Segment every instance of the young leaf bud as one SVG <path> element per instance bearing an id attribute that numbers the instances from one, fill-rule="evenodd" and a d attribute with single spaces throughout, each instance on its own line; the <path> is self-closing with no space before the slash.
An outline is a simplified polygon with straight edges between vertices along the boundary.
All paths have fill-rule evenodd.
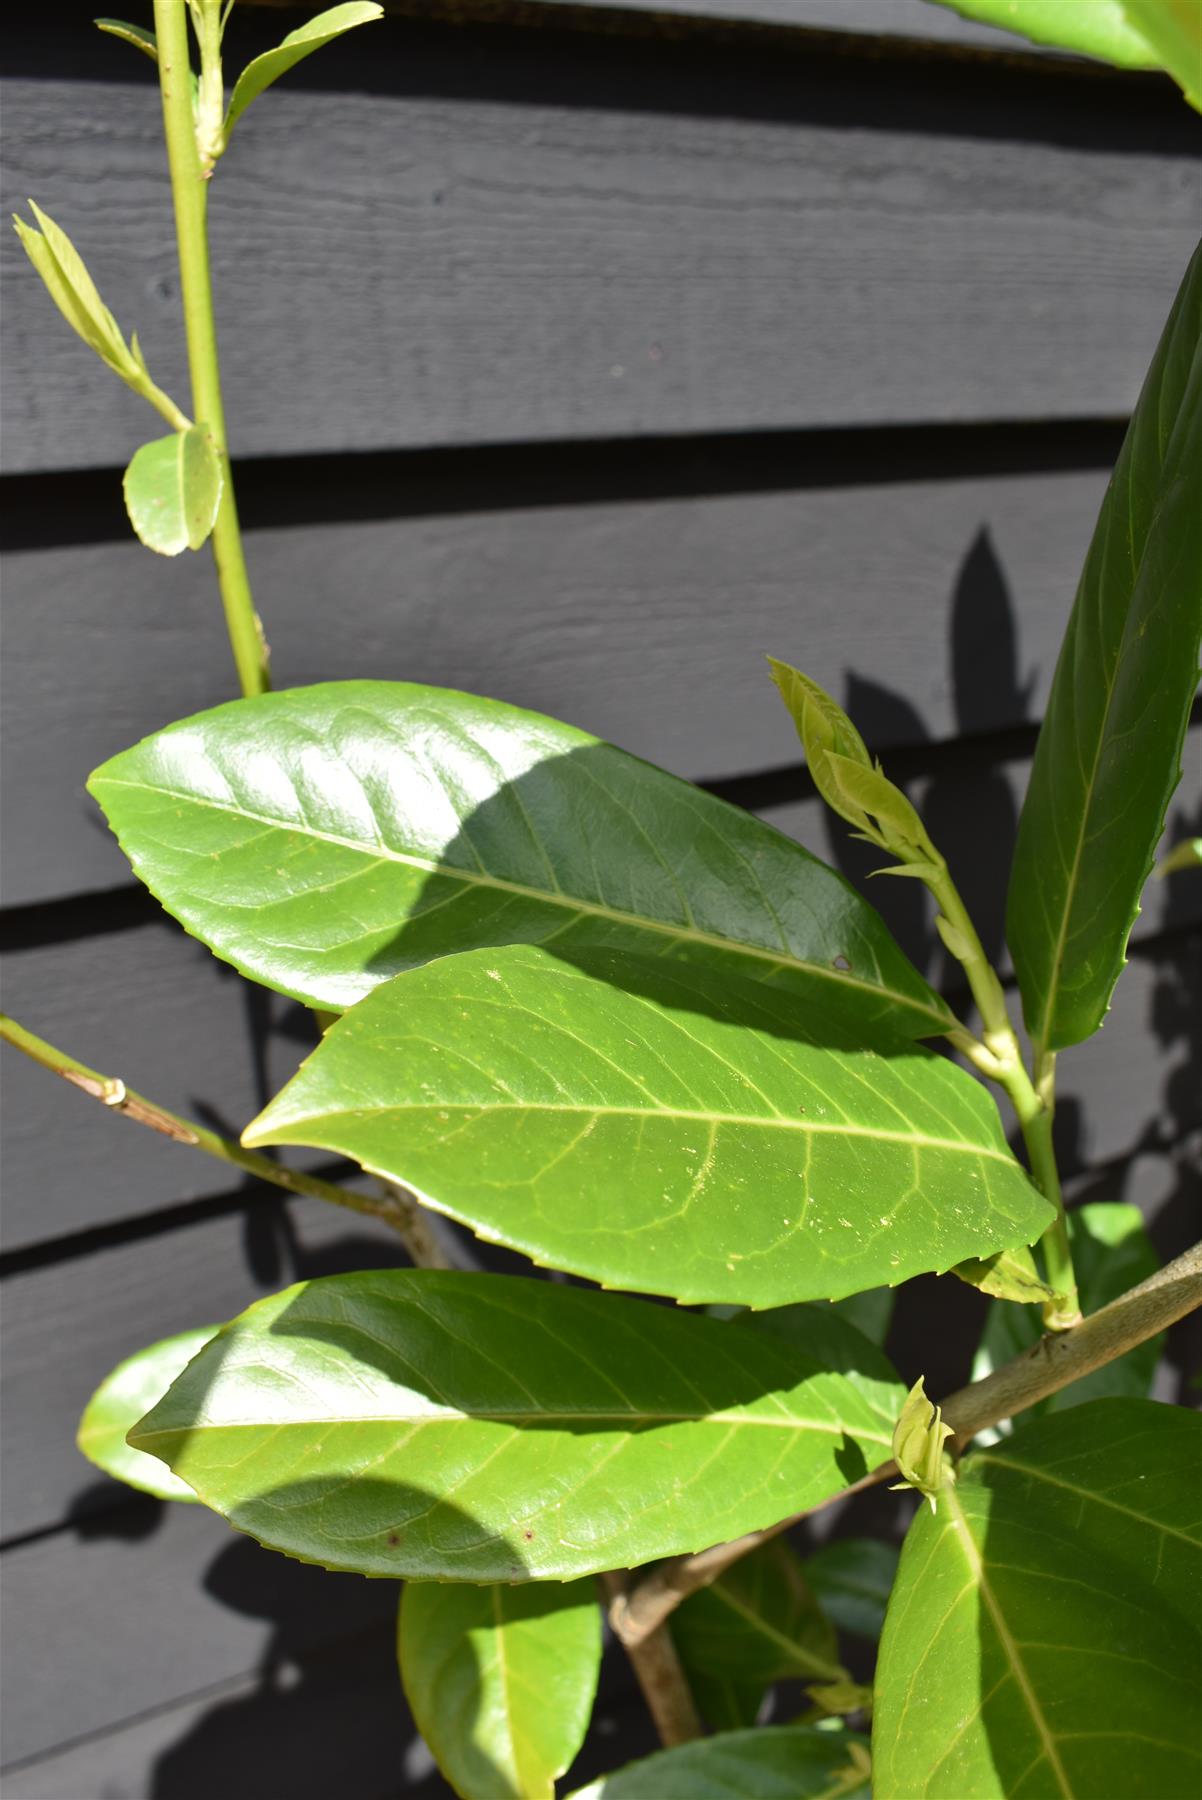
<path id="1" fill-rule="evenodd" d="M 945 1441 L 954 1435 L 952 1428 L 942 1422 L 940 1409 L 929 1401 L 925 1394 L 924 1380 L 921 1376 L 910 1391 L 893 1434 L 894 1458 L 905 1480 L 894 1485 L 892 1491 L 910 1486 L 928 1498 L 934 1513 L 937 1494 L 955 1480 L 954 1470 L 944 1448 Z"/>
<path id="2" fill-rule="evenodd" d="M 770 657 L 770 671 L 797 729 L 814 783 L 827 805 L 876 844 L 884 846 L 861 804 L 844 792 L 844 785 L 836 780 L 829 765 L 832 756 L 872 773 L 872 761 L 862 739 L 850 719 L 823 689 L 794 667 Z"/>

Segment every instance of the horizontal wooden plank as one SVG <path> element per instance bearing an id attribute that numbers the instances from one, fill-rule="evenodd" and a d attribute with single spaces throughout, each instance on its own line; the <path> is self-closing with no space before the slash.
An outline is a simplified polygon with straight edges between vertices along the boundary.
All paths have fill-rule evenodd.
<path id="1" fill-rule="evenodd" d="M 1201 181 L 1187 109 L 1081 98 L 1090 83 L 1016 76 L 1017 87 L 970 67 L 883 66 L 861 59 L 600 40 L 536 33 L 492 33 L 473 55 L 461 35 L 388 20 L 337 48 L 339 92 L 307 91 L 302 71 L 247 116 L 213 186 L 213 251 L 233 447 L 245 453 L 708 432 L 890 421 L 1117 415 L 1128 411 L 1196 235 Z M 58 39 L 42 35 L 22 56 L 45 79 L 13 78 L 6 94 L 5 208 L 33 196 L 76 237 L 110 306 L 140 337 L 160 380 L 183 389 L 174 248 L 154 91 L 121 45 L 111 45 L 112 84 L 55 79 Z M 16 253 L 2 270 L 7 469 L 79 467 L 123 459 L 153 427 L 149 414 L 76 343 Z"/>
<path id="2" fill-rule="evenodd" d="M 692 779 L 726 776 L 795 762 L 796 740 L 764 671 L 763 652 L 795 660 L 853 706 L 865 734 L 879 748 L 1005 729 L 1039 717 L 1106 479 L 1099 469 L 1027 473 L 542 507 L 253 531 L 247 550 L 281 685 L 371 674 L 464 687 L 565 718 Z M 154 558 L 132 542 L 13 554 L 7 561 L 3 709 L 4 900 L 11 905 L 113 886 L 128 878 L 124 861 L 82 788 L 96 764 L 162 724 L 232 696 L 233 674 L 207 557 Z"/>

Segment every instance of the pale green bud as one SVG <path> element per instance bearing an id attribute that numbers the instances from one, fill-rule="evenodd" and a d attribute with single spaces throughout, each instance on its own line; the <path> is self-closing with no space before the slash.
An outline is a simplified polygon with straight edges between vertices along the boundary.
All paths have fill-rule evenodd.
<path id="1" fill-rule="evenodd" d="M 873 764 L 862 738 L 847 715 L 823 689 L 795 667 L 769 657 L 770 671 L 798 732 L 814 784 L 829 807 L 876 843 L 882 842 L 861 804 L 847 795 L 829 766 L 832 755 L 871 773 Z"/>
<path id="2" fill-rule="evenodd" d="M 955 1480 L 954 1470 L 944 1448 L 946 1440 L 954 1435 L 953 1429 L 942 1422 L 940 1409 L 929 1401 L 925 1394 L 924 1380 L 921 1376 L 910 1391 L 893 1434 L 893 1453 L 905 1481 L 893 1485 L 893 1490 L 910 1486 L 926 1496 L 935 1512 L 937 1494 Z"/>

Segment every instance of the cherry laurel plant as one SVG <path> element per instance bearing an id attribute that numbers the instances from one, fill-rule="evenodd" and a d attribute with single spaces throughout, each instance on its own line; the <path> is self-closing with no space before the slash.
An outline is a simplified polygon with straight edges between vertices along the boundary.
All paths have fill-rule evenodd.
<path id="1" fill-rule="evenodd" d="M 239 540 L 216 354 L 205 220 L 212 175 L 245 108 L 301 58 L 382 9 L 340 4 L 248 64 L 225 99 L 221 0 L 154 0 L 155 29 L 99 21 L 157 62 L 176 217 L 193 396 L 190 416 L 153 382 L 136 336 L 126 340 L 65 233 L 39 209 L 17 230 L 52 296 L 75 330 L 171 427 L 132 457 L 124 488 L 134 531 L 161 554 L 212 543 L 243 696 L 162 730 L 98 768 L 89 785 L 135 871 L 170 915 L 244 976 L 315 1010 L 320 1043 L 236 1145 L 5 1021 L 7 1039 L 126 1116 L 297 1191 L 378 1214 L 398 1228 L 414 1266 L 311 1280 L 138 1353 L 106 1379 L 84 1414 L 80 1448 L 104 1470 L 152 1494 L 204 1505 L 281 1554 L 400 1583 L 400 1674 L 416 1721 L 451 1785 L 468 1800 L 549 1795 L 585 1740 L 601 1654 L 600 1598 L 632 1658 L 666 1748 L 579 1791 L 598 1800 L 718 1795 L 1166 1800 L 1199 1792 L 1202 1417 L 1148 1398 L 1159 1332 L 1202 1300 L 1202 1251 L 1160 1270 L 1130 1207 L 1063 1208 L 1051 1138 L 1056 1060 L 1102 1025 L 1179 771 L 1202 631 L 1202 252 L 1185 272 L 1100 513 L 1047 707 L 1014 855 L 1007 923 L 1030 1055 L 938 844 L 829 695 L 786 662 L 770 666 L 820 794 L 896 875 L 926 884 L 975 1008 L 961 1019 L 906 959 L 877 914 L 841 876 L 763 822 L 580 730 L 490 699 L 408 683 L 360 679 L 274 693 Z M 908 1395 L 880 1346 L 897 1283 L 947 1271 L 993 1297 L 973 1385 L 934 1407 L 920 1381 Z M 778 1533 L 850 1489 L 895 1476 L 921 1496 L 901 1554 L 875 1541 L 836 1541 L 803 1562 Z M 458 1270 L 427 1209 L 589 1286 Z M 284 1144 L 333 1151 L 380 1180 L 369 1193 L 288 1171 L 262 1150 Z M 881 1636 L 873 1687 L 852 1680 L 845 1640 Z M 793 1723 L 756 1725 L 768 1688 L 803 1694 Z M 1025 1162 L 1012 1153 L 989 1085 L 1003 1090 L 1025 1140 Z"/>

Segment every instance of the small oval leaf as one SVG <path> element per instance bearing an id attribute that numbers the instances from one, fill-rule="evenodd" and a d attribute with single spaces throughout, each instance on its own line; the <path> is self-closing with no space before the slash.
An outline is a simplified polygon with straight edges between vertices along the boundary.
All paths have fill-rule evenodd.
<path id="1" fill-rule="evenodd" d="M 409 1582 L 403 1588 L 398 1621 L 398 1655 L 404 1691 L 418 1730 L 450 1784 L 464 1800 L 553 1800 L 555 1779 L 570 1766 L 585 1739 L 601 1662 L 601 1619 L 595 1582 L 584 1579 L 568 1583 L 530 1583 L 518 1586 Z"/>
<path id="2" fill-rule="evenodd" d="M 77 1434 L 77 1447 L 90 1462 L 117 1480 L 159 1498 L 195 1502 L 196 1496 L 191 1488 L 157 1459 L 129 1446 L 125 1436 L 160 1399 L 191 1360 L 215 1335 L 217 1326 L 194 1329 L 150 1345 L 119 1364 L 100 1385 L 85 1408 Z"/>
<path id="3" fill-rule="evenodd" d="M 188 548 L 198 551 L 210 535 L 217 516 L 223 487 L 223 474 L 220 460 L 206 426 L 197 425 L 141 446 L 130 462 L 124 478 L 125 505 L 136 534 L 144 545 L 157 553 L 173 556 Z"/>

